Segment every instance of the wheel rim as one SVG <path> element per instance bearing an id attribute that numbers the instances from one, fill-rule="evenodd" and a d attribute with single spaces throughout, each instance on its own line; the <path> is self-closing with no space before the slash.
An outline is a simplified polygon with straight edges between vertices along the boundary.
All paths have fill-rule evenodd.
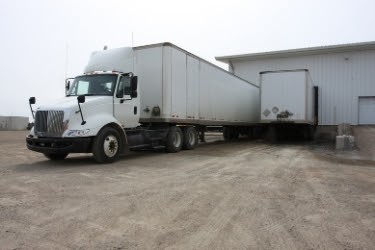
<path id="1" fill-rule="evenodd" d="M 179 133 L 175 133 L 173 140 L 173 144 L 175 147 L 179 147 L 181 145 L 182 139 L 180 134 Z"/>
<path id="2" fill-rule="evenodd" d="M 189 145 L 195 145 L 195 136 L 194 132 L 190 131 L 192 132 L 188 133 L 188 141 Z"/>
<path id="3" fill-rule="evenodd" d="M 104 154 L 105 152 L 106 156 L 111 157 L 115 156 L 118 150 L 118 142 L 117 138 L 113 135 L 109 135 L 105 138 L 104 143 Z"/>

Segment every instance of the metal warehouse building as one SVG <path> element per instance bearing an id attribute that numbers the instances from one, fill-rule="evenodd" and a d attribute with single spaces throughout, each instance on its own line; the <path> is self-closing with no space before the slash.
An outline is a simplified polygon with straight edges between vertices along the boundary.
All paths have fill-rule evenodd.
<path id="1" fill-rule="evenodd" d="M 319 87 L 319 125 L 336 125 L 342 123 L 349 123 L 353 125 L 371 124 L 375 124 L 375 42 L 360 43 L 307 48 L 268 52 L 237 55 L 216 57 L 217 60 L 228 64 L 231 72 L 247 80 L 259 85 L 260 76 L 260 72 L 299 69 L 308 69 L 312 78 L 313 84 Z"/>

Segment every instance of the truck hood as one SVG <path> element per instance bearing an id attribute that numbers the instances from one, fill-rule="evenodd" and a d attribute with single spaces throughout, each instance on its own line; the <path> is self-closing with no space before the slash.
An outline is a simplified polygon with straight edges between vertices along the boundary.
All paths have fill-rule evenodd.
<path id="1" fill-rule="evenodd" d="M 58 133 L 65 133 L 69 130 L 91 131 L 89 132 L 93 134 L 85 134 L 86 136 L 95 135 L 97 131 L 101 128 L 102 117 L 111 116 L 113 115 L 113 96 L 86 96 L 85 103 L 80 104 L 82 112 L 80 114 L 77 98 L 77 96 L 72 96 L 70 97 L 65 97 L 47 105 L 42 106 L 38 108 L 35 118 L 35 123 L 39 122 L 46 125 L 58 130 L 53 136 L 63 136 Z M 87 123 L 82 124 L 82 114 L 86 122 Z M 63 130 L 60 126 L 62 121 Z M 37 114 L 41 111 L 40 115 Z M 41 136 L 43 136 L 44 131 Z"/>
<path id="2" fill-rule="evenodd" d="M 66 110 L 77 109 L 78 111 L 78 107 L 77 96 L 71 96 L 69 97 L 65 97 L 58 100 L 50 104 L 39 107 L 37 110 Z M 84 106 L 88 106 L 106 104 L 112 101 L 113 97 L 111 96 L 86 96 L 86 100 L 85 103 L 81 104 L 82 108 Z"/>

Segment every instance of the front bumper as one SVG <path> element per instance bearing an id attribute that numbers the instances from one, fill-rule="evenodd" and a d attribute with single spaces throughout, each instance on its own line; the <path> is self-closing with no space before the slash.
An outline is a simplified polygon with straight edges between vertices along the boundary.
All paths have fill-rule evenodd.
<path id="1" fill-rule="evenodd" d="M 39 138 L 27 137 L 26 140 L 27 148 L 30 150 L 42 153 L 91 153 L 91 147 L 93 139 L 92 137 L 76 138 Z"/>

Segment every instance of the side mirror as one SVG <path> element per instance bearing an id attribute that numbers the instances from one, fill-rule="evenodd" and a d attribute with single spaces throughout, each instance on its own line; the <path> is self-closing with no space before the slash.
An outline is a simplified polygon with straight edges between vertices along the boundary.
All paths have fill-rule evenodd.
<path id="1" fill-rule="evenodd" d="M 36 98 L 35 97 L 31 97 L 30 96 L 29 101 L 30 106 L 31 104 L 35 104 L 36 102 Z"/>
<path id="2" fill-rule="evenodd" d="M 70 89 L 71 85 L 72 81 L 73 83 L 74 78 L 67 78 L 65 81 L 65 94 L 67 95 Z"/>
<path id="3" fill-rule="evenodd" d="M 78 103 L 85 103 L 85 96 L 83 95 L 81 95 L 77 97 Z"/>
<path id="4" fill-rule="evenodd" d="M 73 82 L 75 78 L 69 78 L 65 79 L 65 86 L 66 90 L 69 90 L 71 86 L 70 86 L 72 82 Z"/>
<path id="5" fill-rule="evenodd" d="M 70 88 L 70 79 L 67 79 L 65 84 L 65 88 L 67 92 Z"/>
<path id="6" fill-rule="evenodd" d="M 34 97 L 30 97 L 29 99 L 29 103 L 31 111 L 33 118 L 34 119 L 35 119 L 34 112 L 33 107 L 32 109 L 32 105 L 36 103 L 36 98 Z"/>
<path id="7" fill-rule="evenodd" d="M 136 98 L 138 96 L 137 91 L 137 76 L 133 76 L 131 80 L 131 95 L 130 93 L 131 98 Z"/>
<path id="8" fill-rule="evenodd" d="M 81 125 L 87 124 L 86 123 L 86 122 L 83 117 L 82 110 L 80 104 L 80 103 L 84 103 L 85 101 L 85 95 L 81 95 L 77 97 L 78 105 L 80 114 L 81 114 L 82 121 Z"/>

